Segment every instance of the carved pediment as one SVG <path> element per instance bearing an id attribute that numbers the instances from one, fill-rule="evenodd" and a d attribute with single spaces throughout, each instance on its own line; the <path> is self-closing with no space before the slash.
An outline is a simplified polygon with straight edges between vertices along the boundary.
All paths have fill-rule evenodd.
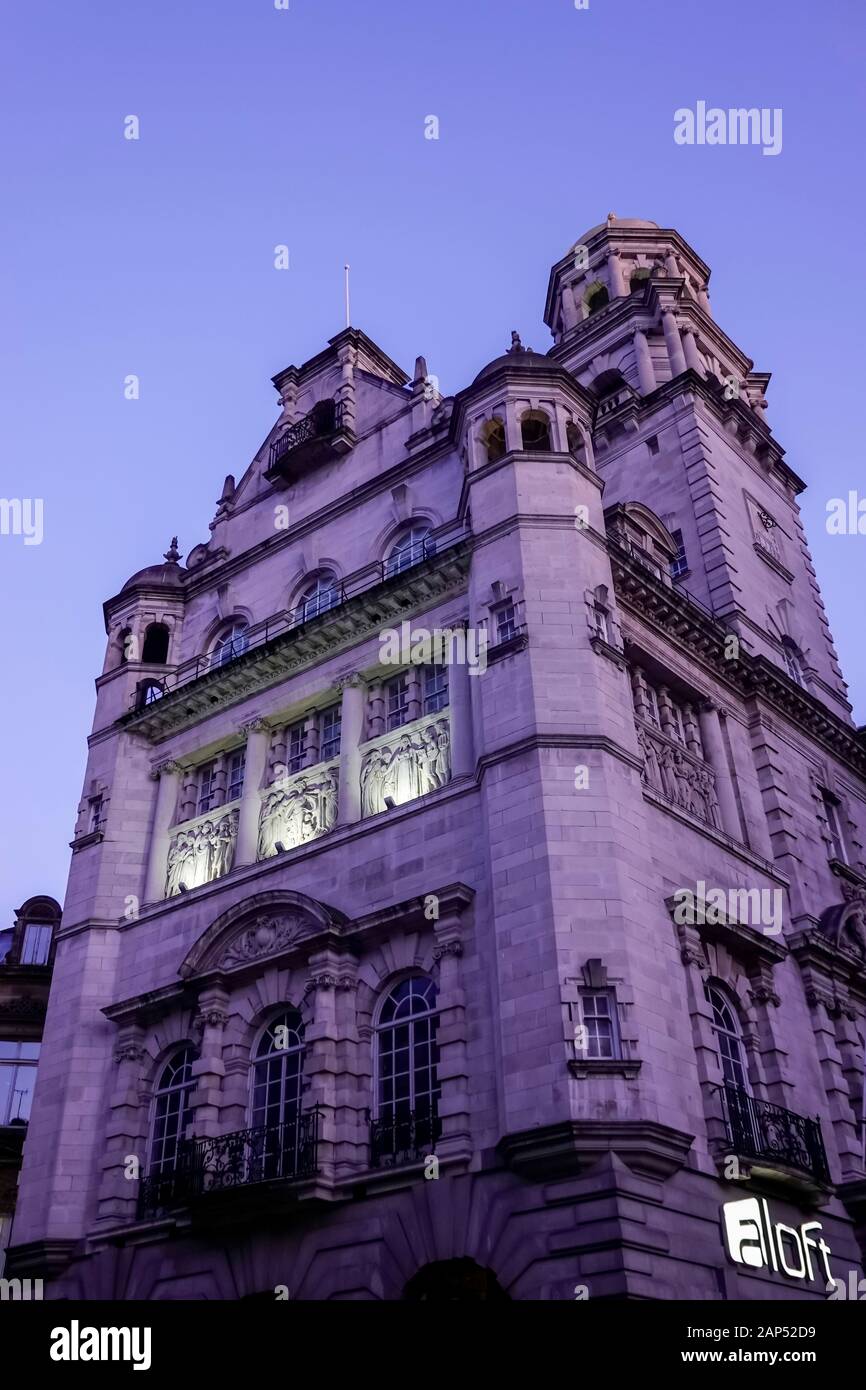
<path id="1" fill-rule="evenodd" d="M 832 946 L 854 952 L 866 967 L 866 886 L 843 883 L 841 889 L 844 901 L 828 908 L 820 916 L 818 927 Z"/>
<path id="2" fill-rule="evenodd" d="M 258 894 L 224 913 L 204 932 L 183 961 L 178 973 L 184 978 L 203 975 L 213 971 L 234 971 L 280 955 L 294 946 L 298 941 L 341 931 L 346 919 L 339 913 L 319 902 L 296 892 L 277 890 Z"/>

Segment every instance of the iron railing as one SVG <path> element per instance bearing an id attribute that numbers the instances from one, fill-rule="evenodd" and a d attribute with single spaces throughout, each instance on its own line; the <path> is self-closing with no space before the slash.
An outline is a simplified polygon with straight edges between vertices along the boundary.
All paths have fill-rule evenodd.
<path id="1" fill-rule="evenodd" d="M 271 444 L 269 458 L 269 469 L 273 469 L 280 460 L 303 444 L 315 440 L 326 439 L 340 430 L 343 424 L 343 404 L 332 400 L 326 400 L 318 403 L 313 410 L 290 426 L 285 433 Z"/>
<path id="2" fill-rule="evenodd" d="M 802 1116 L 770 1102 L 757 1099 L 738 1087 L 727 1084 L 723 1088 L 724 1110 L 729 1140 L 736 1153 L 755 1159 L 768 1160 L 806 1172 L 819 1181 L 829 1181 L 829 1171 L 819 1120 Z"/>
<path id="3" fill-rule="evenodd" d="M 439 528 L 423 542 L 413 547 L 413 556 L 407 559 L 398 556 L 388 560 L 372 562 L 334 585 L 334 598 L 326 605 L 321 601 L 304 600 L 293 608 L 283 610 L 246 629 L 242 638 L 235 639 L 238 651 L 229 660 L 219 652 L 201 654 L 186 661 L 164 677 L 149 676 L 132 695 L 130 703 L 134 712 L 139 713 L 159 698 L 215 672 L 229 672 L 235 664 L 270 642 L 317 620 L 339 617 L 340 607 L 349 600 L 374 590 L 382 584 L 392 583 L 409 574 L 414 567 L 433 557 L 447 558 L 447 551 L 467 539 L 469 532 L 465 523 L 456 521 Z"/>
<path id="4" fill-rule="evenodd" d="M 442 1131 L 441 1121 L 435 1110 L 424 1112 L 413 1112 L 398 1110 L 396 1114 L 376 1117 L 370 1120 L 370 1167 L 388 1166 L 421 1160 L 433 1152 Z"/>
<path id="5" fill-rule="evenodd" d="M 318 1168 L 319 1110 L 315 1107 L 292 1120 L 282 1123 L 248 1128 L 217 1137 L 186 1141 L 179 1146 L 177 1166 L 172 1172 L 150 1175 L 140 1181 L 138 1204 L 139 1220 L 154 1217 L 214 1193 L 274 1181 L 293 1181 L 313 1176 Z"/>

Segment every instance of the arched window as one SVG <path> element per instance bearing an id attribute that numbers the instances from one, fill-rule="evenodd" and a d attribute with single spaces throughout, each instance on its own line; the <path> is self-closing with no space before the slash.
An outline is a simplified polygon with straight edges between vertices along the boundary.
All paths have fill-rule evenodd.
<path id="1" fill-rule="evenodd" d="M 192 1074 L 192 1065 L 198 1058 L 198 1051 L 188 1044 L 172 1056 L 163 1068 L 154 1094 L 149 1155 L 149 1173 L 151 1177 L 174 1173 L 180 1164 L 185 1133 L 192 1116 L 190 1102 L 195 1083 Z"/>
<path id="2" fill-rule="evenodd" d="M 376 1063 L 377 1111 L 372 1133 L 371 1158 L 374 1164 L 383 1159 L 392 1162 L 420 1157 L 430 1152 L 440 1132 L 438 1113 L 440 1090 L 438 1067 L 436 988 L 434 981 L 427 976 L 414 976 L 401 981 L 389 991 L 380 1010 L 376 1038 Z"/>
<path id="3" fill-rule="evenodd" d="M 385 565 L 385 576 L 389 577 L 398 574 L 419 563 L 428 556 L 435 553 L 435 544 L 432 539 L 430 526 L 422 522 L 416 522 L 403 534 L 393 547 Z"/>
<path id="4" fill-rule="evenodd" d="M 215 665 L 220 666 L 226 665 L 242 654 L 248 648 L 248 625 L 243 619 L 237 619 L 219 637 L 213 649 L 213 660 Z"/>
<path id="5" fill-rule="evenodd" d="M 651 277 L 651 270 L 648 268 L 637 268 L 632 272 L 629 282 L 630 293 L 634 294 L 642 289 L 645 283 Z"/>
<path id="6" fill-rule="evenodd" d="M 593 315 L 609 303 L 609 293 L 607 287 L 603 285 L 599 285 L 588 294 L 586 302 L 588 316 Z"/>
<path id="7" fill-rule="evenodd" d="M 481 441 L 486 452 L 487 462 L 495 462 L 503 458 L 507 451 L 505 427 L 502 421 L 496 417 L 485 422 L 481 432 Z"/>
<path id="8" fill-rule="evenodd" d="M 521 419 L 521 432 L 522 446 L 524 450 L 538 452 L 549 452 L 552 448 L 550 432 L 550 422 L 548 417 L 543 411 L 527 411 Z"/>
<path id="9" fill-rule="evenodd" d="M 341 594 L 335 576 L 325 573 L 318 576 L 303 592 L 299 605 L 299 621 L 306 622 L 339 605 L 341 601 Z"/>
<path id="10" fill-rule="evenodd" d="M 136 692 L 136 708 L 141 710 L 161 699 L 164 693 L 163 685 L 158 680 L 144 680 L 138 684 Z"/>
<path id="11" fill-rule="evenodd" d="M 169 642 L 169 629 L 165 624 L 157 622 L 149 625 L 145 632 L 142 659 L 143 663 L 165 664 L 168 658 Z"/>
<path id="12" fill-rule="evenodd" d="M 708 983 L 705 988 L 706 997 L 712 1008 L 713 1016 L 713 1025 L 720 1062 L 725 1083 L 748 1093 L 749 1087 L 748 1073 L 740 1025 L 735 1008 L 718 985 Z"/>
<path id="13" fill-rule="evenodd" d="M 802 654 L 795 642 L 788 636 L 782 638 L 782 650 L 787 672 L 791 679 L 804 689 L 807 687 Z"/>
<path id="14" fill-rule="evenodd" d="M 251 1147 L 251 1159 L 261 1170 L 255 1175 L 264 1179 L 292 1176 L 297 1170 L 299 1149 L 302 1137 L 301 1106 L 305 1047 L 303 1022 L 297 1009 L 288 1008 L 270 1022 L 254 1047 L 251 1074 L 250 1126 L 258 1132 Z"/>
<path id="15" fill-rule="evenodd" d="M 119 663 L 122 664 L 135 660 L 135 640 L 133 636 L 131 628 L 127 627 L 119 633 L 117 641 L 119 649 Z"/>
<path id="16" fill-rule="evenodd" d="M 578 457 L 582 457 L 584 448 L 584 438 L 578 426 L 572 421 L 566 422 L 566 439 L 569 452 Z"/>

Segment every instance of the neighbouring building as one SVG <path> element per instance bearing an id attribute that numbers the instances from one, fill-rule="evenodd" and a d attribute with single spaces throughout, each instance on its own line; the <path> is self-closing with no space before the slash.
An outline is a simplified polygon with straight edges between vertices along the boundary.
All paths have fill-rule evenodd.
<path id="1" fill-rule="evenodd" d="M 5 1251 L 10 1242 L 23 1145 L 28 1129 L 52 971 L 55 935 L 61 922 L 61 906 L 51 897 L 33 896 L 18 909 L 13 926 L 0 929 L 0 1277 L 4 1272 Z"/>
<path id="2" fill-rule="evenodd" d="M 864 1217 L 864 1012 L 866 1008 L 866 745 L 854 722 L 798 512 L 801 488 L 767 417 L 767 380 L 713 318 L 706 265 L 676 231 L 611 215 L 552 267 L 544 317 L 555 340 L 546 355 L 514 342 L 453 397 L 442 398 L 421 357 L 411 378 L 359 329 L 341 331 L 319 355 L 274 377 L 282 412 L 240 480 L 225 479 L 207 542 L 134 574 L 104 606 L 107 637 L 8 1272 L 45 1278 L 48 1297 L 345 1299 L 820 1298 L 861 1266 Z"/>

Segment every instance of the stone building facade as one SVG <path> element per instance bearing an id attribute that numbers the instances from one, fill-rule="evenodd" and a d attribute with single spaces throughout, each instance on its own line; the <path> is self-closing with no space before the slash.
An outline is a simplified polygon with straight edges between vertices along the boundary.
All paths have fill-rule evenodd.
<path id="1" fill-rule="evenodd" d="M 358 329 L 343 330 L 313 359 L 274 377 L 282 412 L 241 479 L 226 478 L 206 542 L 135 574 L 105 606 L 107 649 L 97 702 L 10 1266 L 64 1297 L 373 1299 L 820 1298 L 863 1259 L 866 745 L 854 723 L 796 504 L 801 487 L 767 421 L 767 381 L 710 312 L 708 267 L 676 231 L 610 215 L 552 267 L 545 314 L 554 342 L 546 355 L 513 344 L 455 396 L 443 399 L 420 357 L 411 379 Z"/>

